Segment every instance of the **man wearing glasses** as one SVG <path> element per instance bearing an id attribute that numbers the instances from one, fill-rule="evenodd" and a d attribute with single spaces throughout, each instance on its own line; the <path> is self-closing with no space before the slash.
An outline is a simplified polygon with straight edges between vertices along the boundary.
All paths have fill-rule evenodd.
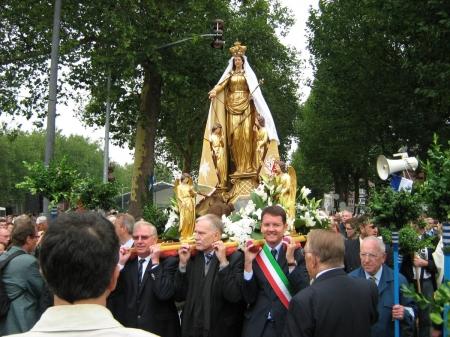
<path id="1" fill-rule="evenodd" d="M 108 300 L 108 307 L 112 312 L 115 318 L 126 327 L 138 328 L 166 337 L 172 337 L 179 336 L 180 330 L 179 318 L 174 302 L 174 285 L 173 281 L 178 263 L 176 257 L 170 257 L 160 260 L 160 247 L 157 243 L 158 238 L 156 229 L 151 223 L 140 221 L 134 225 L 132 236 L 137 257 L 132 258 L 129 249 L 122 247 L 120 251 L 119 266 L 121 270 L 116 289 L 110 296 Z"/>
<path id="2" fill-rule="evenodd" d="M 361 267 L 348 274 L 355 278 L 364 278 L 376 284 L 378 288 L 379 298 L 377 310 L 379 315 L 379 318 L 376 324 L 372 326 L 372 336 L 380 336 L 389 337 L 394 336 L 394 320 L 400 320 L 400 324 L 402 332 L 402 336 L 412 336 L 414 319 L 414 304 L 412 300 L 403 296 L 400 291 L 400 304 L 394 304 L 394 277 L 393 270 L 384 263 L 386 258 L 385 245 L 381 239 L 373 236 L 365 238 L 362 242 L 360 253 Z M 408 284 L 404 276 L 400 274 L 399 279 L 400 288 L 404 284 Z"/>
<path id="3" fill-rule="evenodd" d="M 6 319 L 2 319 L 0 325 L 0 336 L 9 335 L 15 333 L 25 332 L 32 328 L 38 319 L 41 313 L 39 303 L 44 287 L 44 282 L 39 271 L 38 261 L 31 253 L 35 250 L 38 240 L 37 232 L 29 217 L 25 215 L 21 215 L 15 219 L 15 224 L 11 235 L 12 247 L 0 257 L 0 264 L 4 265 L 8 259 L 10 261 L 3 270 L 3 281 L 6 293 L 11 300 L 10 306 L 7 314 Z"/>
<path id="4" fill-rule="evenodd" d="M 364 280 L 351 278 L 343 271 L 344 239 L 335 233 L 327 230 L 318 229 L 309 231 L 305 248 L 305 259 L 308 272 L 313 281 L 310 286 L 302 290 L 293 297 L 290 303 L 283 337 L 348 337 L 352 336 L 363 337 L 380 337 L 385 335 L 371 335 L 371 325 L 377 321 L 377 289 L 375 285 Z"/>

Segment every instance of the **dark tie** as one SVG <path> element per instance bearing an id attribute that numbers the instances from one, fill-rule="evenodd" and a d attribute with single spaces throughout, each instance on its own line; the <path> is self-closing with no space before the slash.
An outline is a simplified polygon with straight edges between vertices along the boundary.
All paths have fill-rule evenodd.
<path id="1" fill-rule="evenodd" d="M 214 253 L 212 252 L 209 253 L 204 255 L 205 259 L 205 266 L 204 271 L 205 275 L 207 274 L 209 269 L 209 265 Z"/>
<path id="2" fill-rule="evenodd" d="M 139 260 L 138 273 L 138 284 L 139 288 L 141 286 L 142 278 L 143 265 L 145 261 L 145 259 L 141 259 Z"/>
<path id="3" fill-rule="evenodd" d="M 277 258 L 277 251 L 275 248 L 271 250 L 271 253 L 276 261 Z"/>
<path id="4" fill-rule="evenodd" d="M 205 265 L 209 265 L 210 262 L 212 258 L 214 253 L 212 252 L 211 252 L 205 255 Z"/>
<path id="5" fill-rule="evenodd" d="M 371 281 L 376 285 L 377 285 L 376 282 L 376 277 L 372 276 L 369 276 L 368 280 L 369 279 Z"/>

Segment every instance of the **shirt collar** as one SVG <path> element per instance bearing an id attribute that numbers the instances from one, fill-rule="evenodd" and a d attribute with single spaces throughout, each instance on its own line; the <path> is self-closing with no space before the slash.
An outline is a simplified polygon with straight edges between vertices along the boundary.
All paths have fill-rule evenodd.
<path id="1" fill-rule="evenodd" d="M 281 242 L 278 244 L 273 248 L 272 249 L 269 245 L 269 250 L 276 249 L 277 253 L 277 257 L 279 253 L 283 243 L 283 241 L 279 241 Z"/>
<path id="2" fill-rule="evenodd" d="M 365 271 L 364 271 L 366 278 L 367 279 L 368 279 L 372 276 L 375 277 L 376 281 L 377 286 L 378 285 L 380 281 L 382 273 L 383 267 L 382 265 L 377 272 L 373 275 L 371 275 Z"/>
<path id="3" fill-rule="evenodd" d="M 65 331 L 77 331 L 103 329 L 122 327 L 120 323 L 114 319 L 110 311 L 103 306 L 95 304 L 76 304 L 74 305 L 58 305 L 47 309 L 43 314 L 40 319 L 31 330 L 32 331 L 50 332 Z"/>
<path id="4" fill-rule="evenodd" d="M 150 260 L 150 255 L 144 258 L 138 257 L 138 261 L 144 260 L 148 263 Z"/>
<path id="5" fill-rule="evenodd" d="M 336 267 L 327 269 L 322 271 L 318 273 L 317 274 L 314 279 L 316 279 L 323 274 L 329 271 L 337 269 L 341 269 L 344 267 L 342 266 L 338 267 Z"/>

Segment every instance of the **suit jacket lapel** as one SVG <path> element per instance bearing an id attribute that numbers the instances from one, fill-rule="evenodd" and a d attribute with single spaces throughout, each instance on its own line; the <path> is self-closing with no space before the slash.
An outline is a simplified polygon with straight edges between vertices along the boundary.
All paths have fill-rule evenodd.
<path id="1" fill-rule="evenodd" d="M 127 272 L 130 275 L 131 289 L 133 289 L 133 293 L 136 294 L 138 293 L 138 280 L 137 276 L 138 264 L 138 259 L 136 256 L 136 258 L 131 261 L 130 261 L 128 266 L 129 270 L 125 272 Z"/>
<path id="2" fill-rule="evenodd" d="M 277 261 L 284 273 L 287 274 L 289 269 L 288 269 L 286 257 L 286 250 L 285 245 L 282 245 L 280 248 L 278 255 Z"/>
<path id="3" fill-rule="evenodd" d="M 386 289 L 389 283 L 393 281 L 393 275 L 390 274 L 386 268 L 387 267 L 383 267 L 383 269 L 381 277 L 378 286 L 380 296 Z"/>

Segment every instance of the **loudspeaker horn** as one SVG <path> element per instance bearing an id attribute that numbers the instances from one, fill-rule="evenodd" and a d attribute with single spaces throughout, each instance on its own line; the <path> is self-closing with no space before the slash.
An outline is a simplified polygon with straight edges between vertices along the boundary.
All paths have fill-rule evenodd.
<path id="1" fill-rule="evenodd" d="M 377 172 L 381 180 L 386 180 L 390 174 L 401 171 L 408 170 L 416 170 L 418 166 L 418 160 L 414 157 L 404 157 L 401 159 L 394 160 L 388 159 L 383 155 L 379 155 L 377 161 Z"/>

